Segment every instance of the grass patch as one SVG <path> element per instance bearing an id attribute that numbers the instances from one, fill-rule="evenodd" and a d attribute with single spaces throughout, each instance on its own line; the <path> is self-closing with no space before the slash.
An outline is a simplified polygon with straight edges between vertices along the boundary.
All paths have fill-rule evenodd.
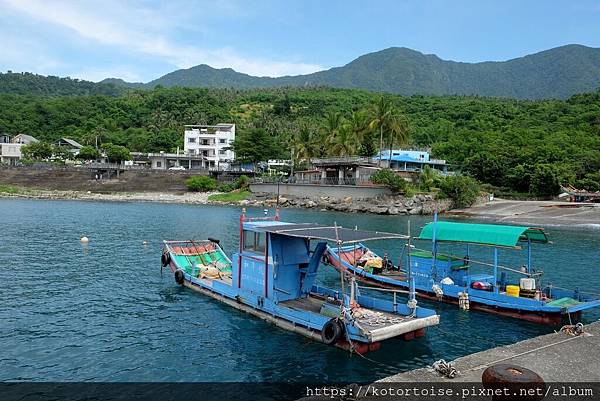
<path id="1" fill-rule="evenodd" d="M 251 191 L 241 191 L 237 192 L 233 192 L 218 194 L 209 195 L 208 199 L 209 201 L 230 202 L 236 202 L 241 201 L 247 199 L 251 195 Z"/>
<path id="2" fill-rule="evenodd" d="M 27 189 L 15 186 L 0 184 L 0 193 L 11 194 L 25 194 L 29 192 Z"/>

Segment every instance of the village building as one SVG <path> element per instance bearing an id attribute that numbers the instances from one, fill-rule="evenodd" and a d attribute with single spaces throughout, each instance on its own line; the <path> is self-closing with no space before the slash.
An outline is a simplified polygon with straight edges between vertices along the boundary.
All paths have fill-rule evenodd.
<path id="1" fill-rule="evenodd" d="M 33 143 L 38 142 L 38 140 L 32 136 L 24 134 L 19 134 L 11 138 L 7 135 L 3 135 L 0 138 L 0 163 L 10 165 L 17 165 L 22 157 L 21 148 L 25 145 Z"/>
<path id="2" fill-rule="evenodd" d="M 235 154 L 231 148 L 235 138 L 235 124 L 229 124 L 221 123 L 213 126 L 207 125 L 186 125 L 184 135 L 184 153 L 188 156 L 200 156 L 201 168 L 215 168 L 220 170 L 228 168 L 230 164 L 235 158 Z"/>
<path id="3" fill-rule="evenodd" d="M 76 141 L 68 138 L 60 138 L 59 140 L 54 143 L 54 146 L 68 149 L 74 156 L 78 155 L 83 145 L 82 145 Z"/>
<path id="4" fill-rule="evenodd" d="M 408 181 L 414 181 L 425 167 L 429 166 L 444 175 L 451 173 L 445 160 L 431 159 L 429 151 L 419 150 L 400 150 L 384 151 L 374 157 L 365 157 L 355 156 L 315 159 L 311 161 L 312 169 L 296 171 L 291 181 L 297 183 L 327 185 L 349 185 L 368 186 L 372 185 L 371 176 L 382 168 L 389 168 Z"/>

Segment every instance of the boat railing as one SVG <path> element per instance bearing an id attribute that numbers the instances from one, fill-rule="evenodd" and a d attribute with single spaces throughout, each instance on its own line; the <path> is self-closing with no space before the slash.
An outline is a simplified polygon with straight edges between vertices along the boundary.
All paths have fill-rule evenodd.
<path id="1" fill-rule="evenodd" d="M 543 272 L 524 272 L 520 270 L 501 265 L 497 265 L 497 268 L 519 274 L 528 277 L 538 277 L 543 275 Z M 469 259 L 469 264 L 476 264 L 491 267 L 495 267 L 493 263 L 490 263 Z M 456 255 L 442 253 L 440 252 L 436 252 L 436 255 L 448 257 L 453 258 L 457 258 L 461 259 L 461 257 Z M 426 249 L 414 248 L 414 250 L 421 251 L 430 252 Z"/>

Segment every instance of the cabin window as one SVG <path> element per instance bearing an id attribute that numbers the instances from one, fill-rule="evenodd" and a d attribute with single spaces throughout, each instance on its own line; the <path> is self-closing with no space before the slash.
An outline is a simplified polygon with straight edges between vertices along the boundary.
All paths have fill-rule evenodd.
<path id="1" fill-rule="evenodd" d="M 261 253 L 265 253 L 265 233 L 261 233 L 244 230 L 243 234 L 244 238 L 244 251 L 249 251 Z"/>

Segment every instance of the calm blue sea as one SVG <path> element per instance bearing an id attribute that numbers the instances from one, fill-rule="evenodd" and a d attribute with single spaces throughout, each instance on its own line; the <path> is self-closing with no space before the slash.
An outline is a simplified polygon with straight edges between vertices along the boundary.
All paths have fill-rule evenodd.
<path id="1" fill-rule="evenodd" d="M 176 285 L 171 274 L 160 272 L 161 240 L 219 237 L 229 253 L 237 244 L 239 208 L 138 203 L 109 203 L 64 201 L 9 200 L 0 200 L 3 222 L 0 231 L 0 380 L 73 381 L 354 381 L 374 380 L 402 371 L 425 366 L 441 358 L 448 360 L 499 345 L 507 344 L 549 332 L 553 329 L 482 313 L 460 311 L 453 305 L 427 304 L 440 312 L 442 322 L 421 340 L 408 342 L 400 340 L 384 343 L 382 350 L 368 355 L 376 363 L 312 341 L 274 327 L 269 324 Z M 600 290 L 598 263 L 600 259 L 600 230 L 592 227 L 549 227 L 554 244 L 537 246 L 533 253 L 536 268 L 544 270 L 551 281 Z M 357 215 L 290 209 L 283 209 L 283 220 L 298 222 L 336 223 L 349 227 L 406 232 L 408 217 Z M 340 278 L 332 268 L 321 269 L 319 280 L 326 284 L 337 287 Z M 525 261 L 502 251 L 505 264 L 517 267 Z M 414 235 L 430 219 L 411 217 Z M 475 257 L 491 258 L 491 249 L 483 249 Z M 78 242 L 82 234 L 91 238 L 87 246 Z M 599 319 L 599 313 L 591 313 L 587 320 Z M 399 250 L 393 249 L 392 255 L 398 258 Z M 258 215 L 260 210 L 249 210 Z"/>

